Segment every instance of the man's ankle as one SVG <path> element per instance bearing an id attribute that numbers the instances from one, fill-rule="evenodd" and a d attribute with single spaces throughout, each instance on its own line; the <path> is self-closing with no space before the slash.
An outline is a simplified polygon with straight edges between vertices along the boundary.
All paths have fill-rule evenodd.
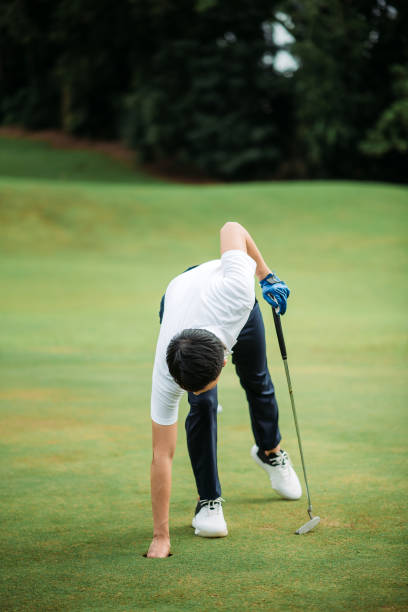
<path id="1" fill-rule="evenodd" d="M 268 456 L 273 453 L 278 453 L 281 449 L 280 450 L 280 445 L 279 443 L 276 447 L 270 450 L 265 450 L 264 452 L 266 456 Z"/>

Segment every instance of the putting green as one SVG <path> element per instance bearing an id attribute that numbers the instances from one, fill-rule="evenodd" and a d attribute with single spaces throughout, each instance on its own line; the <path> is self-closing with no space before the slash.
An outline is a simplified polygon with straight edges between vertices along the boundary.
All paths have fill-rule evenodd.
<path id="1" fill-rule="evenodd" d="M 320 182 L 198 186 L 152 185 L 103 180 L 106 171 L 95 160 L 94 181 L 74 180 L 25 178 L 23 170 L 0 179 L 1 368 L 0 425 L 2 471 L 0 481 L 2 526 L 0 538 L 1 570 L 0 605 L 1 610 L 206 610 L 215 609 L 401 610 L 407 608 L 406 573 L 406 363 L 406 244 L 408 189 L 392 185 Z M 190 526 L 196 496 L 186 448 L 183 421 L 188 409 L 185 400 L 181 403 L 179 440 L 174 464 L 171 509 L 172 557 L 161 561 L 142 558 L 151 538 L 149 467 L 151 457 L 149 403 L 151 371 L 158 325 L 158 301 L 168 281 L 184 267 L 218 256 L 218 229 L 227 220 L 240 220 L 252 233 L 267 260 L 293 290 L 283 325 L 315 512 L 322 517 L 317 529 L 301 537 L 293 534 L 307 519 L 307 499 L 286 503 L 271 493 L 266 476 L 248 456 L 252 440 L 245 398 L 230 363 L 220 382 L 219 462 L 229 537 L 217 540 L 196 539 Z M 285 377 L 269 311 L 265 304 L 270 369 L 277 389 L 284 443 L 300 475 L 301 469 Z M 42 151 L 50 176 L 59 153 Z"/>

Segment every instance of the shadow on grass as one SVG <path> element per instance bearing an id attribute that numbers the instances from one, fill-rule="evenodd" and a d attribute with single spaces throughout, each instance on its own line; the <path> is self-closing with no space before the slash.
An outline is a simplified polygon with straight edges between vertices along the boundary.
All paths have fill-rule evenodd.
<path id="1" fill-rule="evenodd" d="M 261 497 L 245 497 L 244 501 L 242 497 L 243 496 L 237 497 L 228 496 L 228 505 L 233 503 L 235 507 L 241 505 L 245 506 L 251 504 L 262 505 L 279 502 L 286 503 L 292 500 L 287 500 L 282 498 L 274 497 L 269 497 L 265 496 Z"/>

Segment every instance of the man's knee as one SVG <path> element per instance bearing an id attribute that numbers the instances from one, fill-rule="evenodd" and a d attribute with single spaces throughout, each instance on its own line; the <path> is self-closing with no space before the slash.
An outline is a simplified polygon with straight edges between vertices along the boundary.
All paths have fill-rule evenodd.
<path id="1" fill-rule="evenodd" d="M 245 390 L 259 396 L 263 395 L 267 395 L 274 394 L 274 387 L 271 379 L 269 374 L 266 370 L 265 372 L 255 373 L 252 372 L 247 374 L 240 372 L 240 380 L 241 384 Z"/>
<path id="2" fill-rule="evenodd" d="M 213 389 L 204 393 L 198 395 L 194 395 L 193 393 L 189 392 L 188 397 L 191 412 L 200 412 L 204 415 L 205 414 L 210 414 L 217 411 L 218 401 L 217 394 Z"/>

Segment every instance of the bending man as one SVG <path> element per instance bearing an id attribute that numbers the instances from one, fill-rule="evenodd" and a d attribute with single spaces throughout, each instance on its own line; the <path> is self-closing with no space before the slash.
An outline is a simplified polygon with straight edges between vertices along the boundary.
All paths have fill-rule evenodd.
<path id="1" fill-rule="evenodd" d="M 151 469 L 151 488 L 154 531 L 147 557 L 167 557 L 170 551 L 169 512 L 172 461 L 176 445 L 178 406 L 181 395 L 187 390 L 190 410 L 186 420 L 187 443 L 199 497 L 192 523 L 196 535 L 206 537 L 225 537 L 228 532 L 222 509 L 221 489 L 217 467 L 217 384 L 230 353 L 242 386 L 246 393 L 255 443 L 251 450 L 251 454 L 256 463 L 267 472 L 273 489 L 282 497 L 294 500 L 301 496 L 301 485 L 286 453 L 280 446 L 281 437 L 278 425 L 278 409 L 274 389 L 267 366 L 264 326 L 260 309 L 255 297 L 254 273 L 259 280 L 264 298 L 281 314 L 285 313 L 289 289 L 267 266 L 254 241 L 244 227 L 234 222 L 227 222 L 220 231 L 221 259 L 210 261 L 190 269 L 170 281 L 161 305 L 161 327 L 157 345 L 153 373 L 151 407 L 153 438 L 153 457 Z"/>

